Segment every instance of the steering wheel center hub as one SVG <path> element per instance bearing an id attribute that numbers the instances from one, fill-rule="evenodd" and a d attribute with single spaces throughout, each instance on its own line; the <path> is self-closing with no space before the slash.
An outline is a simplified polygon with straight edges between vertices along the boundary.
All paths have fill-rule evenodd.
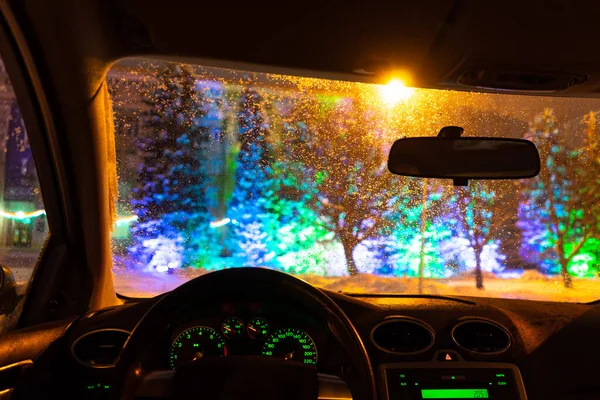
<path id="1" fill-rule="evenodd" d="M 181 366 L 176 372 L 173 383 L 173 399 L 189 399 L 189 393 L 199 392 L 203 398 L 230 400 L 237 400 L 258 399 L 271 400 L 282 399 L 313 400 L 318 397 L 318 383 L 316 367 L 302 364 L 298 362 L 268 357 L 254 356 L 230 356 L 222 357 L 208 358 Z"/>

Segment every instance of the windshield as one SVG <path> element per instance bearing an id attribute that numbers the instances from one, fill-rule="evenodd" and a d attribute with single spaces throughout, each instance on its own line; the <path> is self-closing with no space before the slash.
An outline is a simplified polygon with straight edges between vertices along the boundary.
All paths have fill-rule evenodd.
<path id="1" fill-rule="evenodd" d="M 322 288 L 351 293 L 386 293 L 484 296 L 560 301 L 589 301 L 600 298 L 600 208 L 595 205 L 600 193 L 600 145 L 597 122 L 600 100 L 488 94 L 407 88 L 398 80 L 384 86 L 254 73 L 129 58 L 114 65 L 107 76 L 114 107 L 119 185 L 118 218 L 113 231 L 114 273 L 118 293 L 130 296 L 151 296 L 168 291 L 190 279 L 215 270 L 245 266 L 266 267 L 290 273 Z M 537 178 L 517 181 L 476 181 L 465 187 L 453 187 L 450 181 L 398 177 L 386 171 L 387 154 L 393 141 L 404 136 L 435 136 L 443 126 L 463 126 L 466 136 L 498 136 L 533 140 L 541 151 L 542 171 Z"/>

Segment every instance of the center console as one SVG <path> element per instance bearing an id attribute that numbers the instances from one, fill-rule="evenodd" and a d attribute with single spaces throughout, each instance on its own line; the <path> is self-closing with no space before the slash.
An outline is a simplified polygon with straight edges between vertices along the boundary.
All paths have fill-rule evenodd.
<path id="1" fill-rule="evenodd" d="M 413 362 L 384 364 L 380 366 L 381 391 L 387 400 L 456 399 L 525 400 L 526 396 L 522 378 L 516 365 L 504 363 L 491 363 L 458 361 L 450 363 L 446 362 L 434 361 L 430 362 Z"/>

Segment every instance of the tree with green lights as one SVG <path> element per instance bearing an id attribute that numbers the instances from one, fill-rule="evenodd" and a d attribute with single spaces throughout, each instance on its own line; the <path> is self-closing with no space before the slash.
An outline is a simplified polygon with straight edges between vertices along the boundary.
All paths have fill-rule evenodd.
<path id="1" fill-rule="evenodd" d="M 353 254 L 358 244 L 368 239 L 391 234 L 393 226 L 397 223 L 398 215 L 396 208 L 400 198 L 399 192 L 404 186 L 399 178 L 389 173 L 386 166 L 387 160 L 386 142 L 380 139 L 377 120 L 368 117 L 368 107 L 357 98 L 352 100 L 342 99 L 330 104 L 325 104 L 315 99 L 305 98 L 297 102 L 290 118 L 293 125 L 307 129 L 302 141 L 295 144 L 294 151 L 298 160 L 304 161 L 303 179 L 308 185 L 313 185 L 318 194 L 307 199 L 307 203 L 327 228 L 342 244 L 349 274 L 354 275 L 358 273 Z"/>
<path id="2" fill-rule="evenodd" d="M 522 202 L 520 210 L 519 226 L 523 231 L 524 249 L 535 249 L 540 256 L 541 266 L 551 272 L 558 270 L 562 276 L 564 285 L 567 289 L 573 286 L 569 268 L 571 263 L 597 231 L 597 221 L 598 179 L 597 170 L 593 172 L 586 171 L 585 158 L 589 157 L 587 151 L 571 147 L 571 141 L 561 134 L 553 111 L 547 108 L 540 116 L 536 117 L 526 137 L 537 145 L 540 155 L 542 168 L 537 178 L 522 181 Z M 596 146 L 595 139 L 587 146 Z"/>
<path id="3" fill-rule="evenodd" d="M 445 261 L 442 256 L 439 245 L 444 241 L 450 239 L 452 232 L 441 216 L 448 205 L 441 200 L 444 187 L 434 180 L 428 179 L 406 178 L 403 182 L 405 191 L 396 204 L 394 211 L 400 223 L 395 224 L 392 235 L 375 241 L 378 246 L 377 257 L 382 265 L 376 270 L 376 274 L 399 276 L 419 277 L 418 292 L 423 293 L 424 278 L 440 278 L 446 275 Z"/>
<path id="4" fill-rule="evenodd" d="M 203 255 L 210 254 L 212 246 L 208 232 L 210 217 L 205 203 L 206 177 L 200 161 L 200 151 L 207 138 L 206 130 L 197 123 L 204 115 L 201 98 L 196 88 L 196 79 L 192 71 L 183 65 L 171 64 L 157 73 L 158 83 L 145 101 L 149 108 L 146 118 L 149 129 L 140 131 L 135 141 L 141 160 L 138 170 L 137 183 L 133 190 L 132 206 L 138 218 L 132 229 L 134 244 L 129 250 L 136 259 L 151 268 L 164 272 L 183 266 L 195 266 L 203 261 Z"/>
<path id="5" fill-rule="evenodd" d="M 304 179 L 306 169 L 311 167 L 299 158 L 296 149 L 308 140 L 308 134 L 305 123 L 292 124 L 284 122 L 281 127 L 280 137 L 275 148 L 276 153 L 275 162 L 273 166 L 277 196 L 274 202 L 274 210 L 279 217 L 279 225 L 276 250 L 279 262 L 283 270 L 290 273 L 301 274 L 311 273 L 322 275 L 326 273 L 326 248 L 331 242 L 331 235 L 326 226 L 309 204 L 317 200 L 318 192 L 314 183 Z"/>
<path id="6" fill-rule="evenodd" d="M 587 262 L 579 262 L 580 268 L 576 270 L 575 266 L 571 265 L 571 269 L 574 274 L 580 276 L 590 276 L 600 274 L 600 208 L 594 205 L 600 203 L 600 138 L 598 130 L 598 112 L 590 112 L 584 116 L 583 121 L 585 128 L 585 141 L 583 147 L 583 153 L 580 161 L 581 167 L 580 172 L 582 176 L 580 181 L 587 183 L 581 187 L 581 196 L 586 199 L 586 203 L 591 206 L 590 215 L 592 230 L 591 236 L 583 245 L 578 256 L 573 257 L 572 263 L 578 262 L 578 258 Z"/>

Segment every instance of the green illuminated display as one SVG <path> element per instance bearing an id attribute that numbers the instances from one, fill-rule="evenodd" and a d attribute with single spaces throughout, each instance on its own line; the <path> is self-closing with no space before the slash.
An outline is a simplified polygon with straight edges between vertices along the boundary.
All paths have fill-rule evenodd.
<path id="1" fill-rule="evenodd" d="M 236 317 L 231 317 L 222 322 L 222 332 L 224 336 L 230 339 L 241 337 L 244 331 L 244 322 L 240 319 Z"/>
<path id="2" fill-rule="evenodd" d="M 101 383 L 96 383 L 98 384 L 89 384 L 85 387 L 89 390 L 98 390 L 103 389 L 108 390 L 110 387 L 110 385 Z"/>
<path id="3" fill-rule="evenodd" d="M 261 318 L 257 317 L 250 320 L 247 326 L 248 335 L 253 339 L 264 340 L 267 336 L 269 332 L 269 325 L 266 320 Z"/>
<path id="4" fill-rule="evenodd" d="M 176 369 L 181 364 L 200 360 L 205 357 L 216 356 L 227 356 L 227 344 L 224 337 L 213 329 L 205 326 L 196 326 L 185 330 L 179 334 L 172 344 L 169 354 L 169 362 L 172 369 Z"/>
<path id="5" fill-rule="evenodd" d="M 489 398 L 488 391 L 487 389 L 422 389 L 421 394 L 423 399 L 485 399 Z"/>
<path id="6" fill-rule="evenodd" d="M 262 355 L 276 357 L 299 362 L 310 365 L 316 365 L 318 357 L 316 345 L 310 336 L 304 331 L 294 328 L 283 328 L 277 330 L 270 335 L 263 344 Z"/>

